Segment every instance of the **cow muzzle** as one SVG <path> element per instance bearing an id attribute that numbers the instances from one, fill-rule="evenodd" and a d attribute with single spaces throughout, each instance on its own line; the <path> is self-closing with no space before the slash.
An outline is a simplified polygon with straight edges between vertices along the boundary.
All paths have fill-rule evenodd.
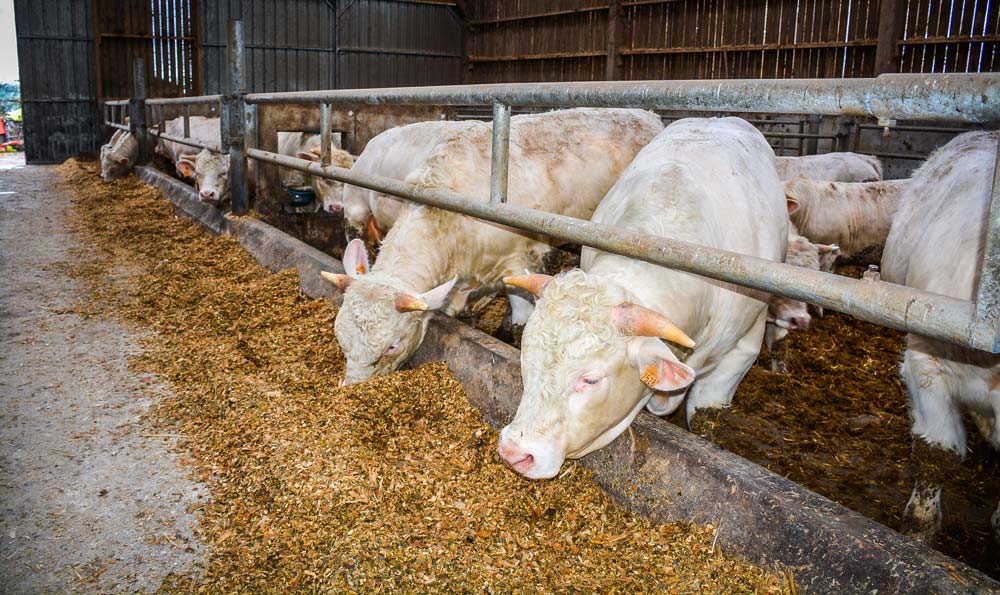
<path id="1" fill-rule="evenodd" d="M 527 438 L 519 434 L 516 438 L 508 425 L 501 432 L 498 445 L 498 452 L 500 456 L 508 466 L 520 475 L 529 479 L 542 479 L 554 477 L 559 471 L 565 458 L 562 454 L 557 453 L 558 449 L 549 445 L 547 440 L 536 440 Z"/>

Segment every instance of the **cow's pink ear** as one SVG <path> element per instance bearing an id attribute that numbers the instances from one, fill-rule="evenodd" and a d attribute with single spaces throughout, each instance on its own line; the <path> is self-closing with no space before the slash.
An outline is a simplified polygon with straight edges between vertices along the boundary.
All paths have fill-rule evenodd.
<path id="1" fill-rule="evenodd" d="M 362 240 L 355 238 L 348 245 L 345 249 L 343 260 L 344 269 L 348 276 L 355 279 L 369 272 L 370 268 L 366 249 Z"/>
<path id="2" fill-rule="evenodd" d="M 129 159 L 125 157 L 121 157 L 117 160 L 120 165 L 124 166 L 128 166 L 129 164 Z"/>
<path id="3" fill-rule="evenodd" d="M 312 161 L 317 162 L 320 160 L 319 156 L 310 151 L 299 151 L 296 156 L 300 159 Z"/>
<path id="4" fill-rule="evenodd" d="M 795 198 L 786 195 L 787 213 L 788 211 L 789 216 L 799 210 L 800 206 L 799 202 Z"/>
<path id="5" fill-rule="evenodd" d="M 184 155 L 176 162 L 175 166 L 178 173 L 182 176 L 187 178 L 191 178 L 195 177 L 195 161 L 196 155 Z"/>
<path id="6" fill-rule="evenodd" d="M 678 360 L 671 350 L 659 339 L 648 337 L 637 337 L 629 341 L 629 350 L 633 360 L 639 369 L 641 379 L 643 383 L 657 391 L 670 392 L 686 388 L 695 380 L 696 374 L 694 370 Z"/>

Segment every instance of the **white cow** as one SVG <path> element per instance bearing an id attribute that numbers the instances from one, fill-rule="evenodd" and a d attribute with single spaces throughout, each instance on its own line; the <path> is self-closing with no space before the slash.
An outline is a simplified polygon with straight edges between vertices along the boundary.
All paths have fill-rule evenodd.
<path id="1" fill-rule="evenodd" d="M 536 267 L 551 247 L 541 238 L 450 212 L 421 206 L 404 208 L 383 243 L 378 261 L 370 268 L 362 242 L 355 238 L 345 250 L 344 265 L 347 275 L 323 275 L 346 291 L 335 324 L 337 339 L 347 358 L 345 383 L 353 383 L 397 369 L 420 345 L 433 310 L 442 309 L 447 313 L 459 312 L 472 292 L 483 294 L 503 290 L 502 277 Z M 576 109 L 519 117 L 511 121 L 508 204 L 586 219 L 634 156 L 663 128 L 660 118 L 650 112 L 624 109 Z M 469 122 L 422 152 L 427 157 L 404 177 L 420 187 L 451 190 L 488 201 L 490 176 L 491 128 L 487 123 Z M 514 324 L 524 324 L 528 302 L 511 296 Z"/>
<path id="2" fill-rule="evenodd" d="M 771 354 L 772 371 L 785 373 L 787 363 L 774 350 L 775 344 L 784 339 L 790 330 L 807 330 L 812 322 L 807 303 L 789 298 L 773 295 L 769 302 L 768 322 L 765 334 L 765 345 Z M 794 226 L 790 224 L 785 263 L 823 272 L 831 272 L 840 252 L 838 245 L 816 244 L 798 233 Z"/>
<path id="3" fill-rule="evenodd" d="M 111 182 L 128 174 L 134 166 L 138 156 L 139 149 L 137 140 L 130 132 L 118 129 L 108 143 L 102 146 L 100 152 L 100 159 L 102 171 L 102 177 L 105 182 Z"/>
<path id="4" fill-rule="evenodd" d="M 836 152 L 824 154 L 795 157 L 776 157 L 776 167 L 780 180 L 790 180 L 798 177 L 802 177 L 814 180 L 820 180 L 840 182 L 870 182 L 882 180 L 883 172 L 882 165 L 878 157 L 848 152 Z"/>
<path id="5" fill-rule="evenodd" d="M 933 154 L 915 174 L 903 198 L 885 246 L 881 273 L 884 280 L 962 299 L 975 299 L 990 209 L 990 197 L 1000 131 L 964 133 Z M 911 334 L 908 338 L 900 373 L 911 397 L 912 430 L 918 464 L 916 484 L 905 511 L 906 531 L 925 541 L 932 542 L 941 526 L 941 485 L 967 449 L 961 410 L 970 410 L 988 441 L 1000 450 L 1000 357 Z M 1000 538 L 1000 506 L 991 520 L 995 537 Z"/>
<path id="6" fill-rule="evenodd" d="M 673 412 L 685 399 L 688 422 L 698 433 L 709 434 L 718 410 L 728 406 L 741 379 L 757 358 L 765 330 L 768 295 L 587 248 L 580 259 L 582 268 L 552 278 L 536 275 L 506 279 L 540 296 L 523 333 L 521 362 L 524 391 L 514 420 L 500 432 L 499 453 L 514 470 L 528 478 L 554 477 L 566 458 L 579 458 L 606 445 L 625 430 L 643 407 L 660 416 Z M 651 143 L 643 149 L 601 203 L 592 220 L 603 224 L 781 262 L 787 247 L 788 220 L 772 151 L 762 133 L 740 118 L 678 120 L 670 125 Z M 660 338 L 674 342 L 682 348 L 669 347 Z"/>
<path id="7" fill-rule="evenodd" d="M 789 216 L 801 234 L 815 242 L 839 245 L 844 259 L 852 258 L 863 260 L 878 252 L 885 243 L 899 199 L 910 180 L 899 180 L 863 183 L 817 181 L 803 178 L 785 181 L 784 186 Z"/>
<path id="8" fill-rule="evenodd" d="M 191 138 L 204 144 L 221 145 L 220 119 L 215 117 L 190 116 L 190 128 Z M 194 147 L 159 138 L 156 144 L 155 152 L 176 165 L 184 156 L 196 154 L 198 150 Z M 165 122 L 164 130 L 166 134 L 176 137 L 184 137 L 183 118 L 178 117 Z M 183 177 L 194 177 L 185 174 L 178 171 Z"/>
<path id="9" fill-rule="evenodd" d="M 477 121 L 427 121 L 389 129 L 371 139 L 356 160 L 352 169 L 359 174 L 377 175 L 405 182 L 414 172 L 423 170 L 431 154 L 437 147 L 463 135 L 481 134 L 488 125 Z M 391 228 L 404 204 L 398 198 L 361 187 L 346 185 L 344 191 L 344 226 L 348 239 L 363 238 L 370 242 L 381 242 L 386 232 Z"/>
<path id="10" fill-rule="evenodd" d="M 322 210 L 332 214 L 337 214 L 343 212 L 344 183 L 286 168 L 280 168 L 281 183 L 288 188 L 309 187 L 319 200 L 314 204 L 317 210 Z M 310 160 L 317 163 L 321 162 L 321 138 L 320 134 L 296 132 L 294 133 L 278 132 L 279 149 L 279 154 Z M 330 165 L 348 169 L 352 168 L 356 158 L 346 151 L 339 148 L 335 139 L 331 139 Z"/>

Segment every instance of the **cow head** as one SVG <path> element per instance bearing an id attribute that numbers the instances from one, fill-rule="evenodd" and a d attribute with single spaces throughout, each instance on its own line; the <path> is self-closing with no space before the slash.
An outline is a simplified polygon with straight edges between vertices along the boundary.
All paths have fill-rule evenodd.
<path id="1" fill-rule="evenodd" d="M 125 176 L 130 172 L 138 156 L 138 145 L 130 134 L 120 136 L 119 141 L 106 144 L 101 147 L 100 155 L 102 178 L 105 182 L 110 182 Z"/>
<path id="2" fill-rule="evenodd" d="M 655 391 L 681 392 L 695 379 L 695 372 L 680 361 L 661 339 L 665 338 L 690 348 L 695 343 L 661 314 L 630 302 L 625 290 L 575 269 L 550 280 L 538 275 L 504 280 L 540 295 L 522 338 L 522 374 L 524 391 L 514 420 L 502 430 L 499 442 L 499 454 L 518 473 L 533 480 L 555 476 L 566 458 L 579 458 L 606 445 L 625 430 Z"/>
<path id="3" fill-rule="evenodd" d="M 355 238 L 346 247 L 343 263 L 346 274 L 323 273 L 324 277 L 339 287 L 345 295 L 335 322 L 335 333 L 346 358 L 345 384 L 360 382 L 398 369 L 416 350 L 422 341 L 432 313 L 443 306 L 457 279 L 453 279 L 421 294 L 404 287 L 399 280 L 383 273 L 370 272 L 366 249 L 362 241 Z"/>
<path id="4" fill-rule="evenodd" d="M 344 212 L 344 196 L 345 184 L 341 182 L 317 176 L 311 176 L 313 193 L 321 200 L 321 208 L 325 211 L 332 214 L 338 214 Z M 331 152 L 331 165 L 348 169 L 353 165 L 355 157 L 343 150 L 333 148 Z M 320 163 L 320 148 L 315 148 L 308 151 L 301 151 L 297 154 L 297 158 L 309 160 Z"/>
<path id="5" fill-rule="evenodd" d="M 196 187 L 199 191 L 199 197 L 202 202 L 214 205 L 218 205 L 228 198 L 230 189 L 228 174 L 230 159 L 227 154 L 216 154 L 205 148 L 197 154 L 185 154 L 175 164 L 177 171 L 181 176 L 193 179 Z"/>
<path id="6" fill-rule="evenodd" d="M 814 244 L 803 236 L 794 233 L 794 228 L 790 234 L 786 254 L 785 263 L 796 266 L 830 273 L 840 253 L 840 248 L 836 245 Z M 806 303 L 785 297 L 773 295 L 769 303 L 769 320 L 779 327 L 789 330 L 803 330 L 808 329 L 811 323 L 811 316 Z"/>

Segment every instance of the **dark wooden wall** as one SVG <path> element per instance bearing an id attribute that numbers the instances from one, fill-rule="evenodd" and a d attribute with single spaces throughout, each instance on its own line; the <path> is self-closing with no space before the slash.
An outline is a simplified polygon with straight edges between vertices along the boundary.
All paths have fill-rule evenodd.
<path id="1" fill-rule="evenodd" d="M 1000 39 L 1000 5 L 982 0 L 744 0 L 510 0 L 506 2 L 467 0 L 465 40 L 467 67 L 464 80 L 477 83 L 578 80 L 870 77 L 885 72 L 970 72 L 998 70 L 997 44 Z"/>

